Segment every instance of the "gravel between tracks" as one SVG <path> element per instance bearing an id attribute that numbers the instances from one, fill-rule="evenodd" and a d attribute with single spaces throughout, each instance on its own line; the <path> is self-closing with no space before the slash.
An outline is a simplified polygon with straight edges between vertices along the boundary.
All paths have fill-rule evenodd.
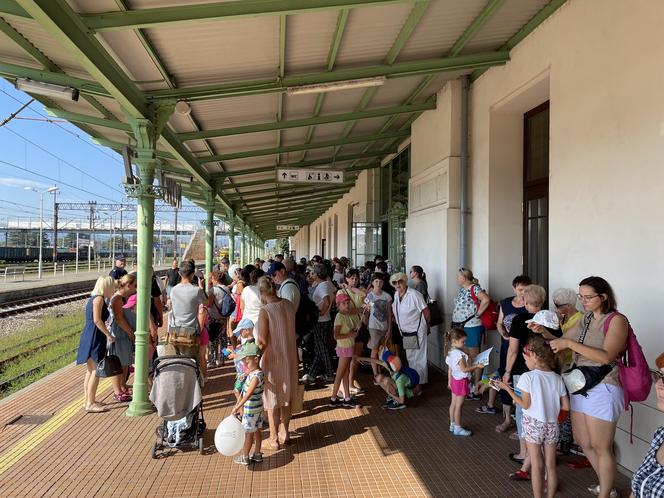
<path id="1" fill-rule="evenodd" d="M 84 313 L 86 300 L 80 300 L 38 310 L 31 311 L 17 315 L 0 318 L 0 337 L 7 336 L 16 333 L 30 330 L 42 323 L 46 319 L 67 314 L 76 313 L 81 313 L 81 328 L 85 320 Z"/>

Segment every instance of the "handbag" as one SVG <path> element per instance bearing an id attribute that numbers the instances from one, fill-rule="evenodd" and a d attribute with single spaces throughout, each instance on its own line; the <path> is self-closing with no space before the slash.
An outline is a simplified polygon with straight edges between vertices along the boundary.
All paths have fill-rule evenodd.
<path id="1" fill-rule="evenodd" d="M 121 374 L 123 370 L 121 363 L 117 355 L 115 355 L 115 344 L 111 343 L 107 348 L 106 354 L 97 365 L 96 370 L 96 377 L 105 378 L 112 377 Z"/>
<path id="2" fill-rule="evenodd" d="M 420 313 L 420 318 L 418 322 L 418 326 L 415 332 L 405 332 L 400 324 L 399 315 L 399 307 L 397 304 L 396 308 L 397 314 L 397 324 L 402 336 L 402 340 L 403 348 L 407 350 L 409 349 L 413 350 L 420 349 L 420 346 L 418 334 L 422 319 L 424 313 Z"/>
<path id="3" fill-rule="evenodd" d="M 431 327 L 440 325 L 443 323 L 443 319 L 442 314 L 436 300 L 429 298 L 427 303 L 427 307 L 429 311 L 430 316 L 429 325 Z"/>
<path id="4" fill-rule="evenodd" d="M 568 370 L 562 374 L 562 378 L 570 394 L 578 394 L 587 397 L 587 392 L 594 387 L 598 385 L 609 372 L 613 369 L 612 365 L 605 364 L 600 366 L 578 366 L 574 365 Z M 579 343 L 583 344 L 586 335 L 589 329 L 592 318 L 592 314 L 588 314 L 584 319 L 584 326 L 578 340 Z"/>
<path id="5" fill-rule="evenodd" d="M 367 324 L 364 322 L 362 314 L 358 310 L 357 315 L 360 320 L 360 322 L 354 342 L 359 343 L 367 344 L 369 342 L 370 336 Z M 354 302 L 350 294 L 347 289 L 343 289 L 345 294 L 351 299 L 351 304 L 352 302 L 354 306 Z"/>
<path id="6" fill-rule="evenodd" d="M 167 345 L 179 347 L 190 347 L 199 345 L 200 341 L 200 335 L 197 327 L 181 326 L 175 325 L 175 324 L 172 312 L 169 317 L 169 322 L 166 331 L 159 333 L 157 342 L 158 346 L 165 346 Z"/>

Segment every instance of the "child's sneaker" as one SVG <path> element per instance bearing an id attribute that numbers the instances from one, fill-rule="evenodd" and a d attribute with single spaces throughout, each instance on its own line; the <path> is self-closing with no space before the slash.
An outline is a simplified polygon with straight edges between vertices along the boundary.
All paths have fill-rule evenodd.
<path id="1" fill-rule="evenodd" d="M 453 423 L 451 423 L 449 427 L 449 431 L 450 433 L 454 433 L 454 432 L 456 425 Z"/>
<path id="2" fill-rule="evenodd" d="M 234 456 L 233 461 L 234 463 L 247 466 L 250 464 L 250 459 L 248 455 L 239 455 L 235 457 Z"/>
<path id="3" fill-rule="evenodd" d="M 393 403 L 392 398 L 388 396 L 386 399 L 386 400 L 383 405 L 383 408 L 386 408 Z"/>
<path id="4" fill-rule="evenodd" d="M 342 403 L 344 405 L 342 406 L 354 408 L 357 406 L 357 403 L 355 399 L 351 398 L 349 399 L 344 399 Z"/>
<path id="5" fill-rule="evenodd" d="M 337 397 L 333 398 L 330 398 L 328 405 L 332 407 L 340 406 L 343 405 L 343 401 Z"/>
<path id="6" fill-rule="evenodd" d="M 496 408 L 495 407 L 491 407 L 487 405 L 483 405 L 482 407 L 476 408 L 475 412 L 483 414 L 496 414 L 497 412 Z"/>
<path id="7" fill-rule="evenodd" d="M 465 437 L 473 435 L 471 431 L 460 426 L 455 426 L 454 428 L 453 435 L 457 436 L 461 436 Z"/>
<path id="8" fill-rule="evenodd" d="M 400 403 L 396 401 L 393 401 L 387 408 L 390 410 L 398 410 L 406 408 L 406 404 L 404 403 Z"/>
<path id="9" fill-rule="evenodd" d="M 313 377 L 308 374 L 306 374 L 300 379 L 303 383 L 308 384 L 312 383 L 316 380 Z"/>
<path id="10" fill-rule="evenodd" d="M 255 454 L 251 455 L 250 460 L 255 463 L 259 463 L 263 462 L 263 457 L 262 453 L 253 453 Z"/>

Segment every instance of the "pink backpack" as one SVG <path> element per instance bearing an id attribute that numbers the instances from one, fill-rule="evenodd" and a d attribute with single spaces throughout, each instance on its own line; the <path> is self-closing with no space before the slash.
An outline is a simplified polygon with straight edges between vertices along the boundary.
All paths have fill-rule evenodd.
<path id="1" fill-rule="evenodd" d="M 631 402 L 639 402 L 648 399 L 652 384 L 652 379 L 647 361 L 640 345 L 628 320 L 628 334 L 626 350 L 616 358 L 616 363 L 618 367 L 619 377 L 624 393 L 625 410 L 629 410 Z M 621 315 L 619 312 L 613 312 L 606 318 L 603 329 L 604 335 L 606 335 L 611 321 L 614 316 Z"/>

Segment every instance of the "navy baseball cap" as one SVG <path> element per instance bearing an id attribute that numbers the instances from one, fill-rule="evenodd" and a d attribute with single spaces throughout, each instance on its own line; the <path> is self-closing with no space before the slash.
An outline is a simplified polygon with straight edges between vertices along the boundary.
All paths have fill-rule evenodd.
<path id="1" fill-rule="evenodd" d="M 273 276 L 275 272 L 279 271 L 280 270 L 285 270 L 285 266 L 280 262 L 276 261 L 272 262 L 267 272 L 266 272 L 269 277 Z"/>

